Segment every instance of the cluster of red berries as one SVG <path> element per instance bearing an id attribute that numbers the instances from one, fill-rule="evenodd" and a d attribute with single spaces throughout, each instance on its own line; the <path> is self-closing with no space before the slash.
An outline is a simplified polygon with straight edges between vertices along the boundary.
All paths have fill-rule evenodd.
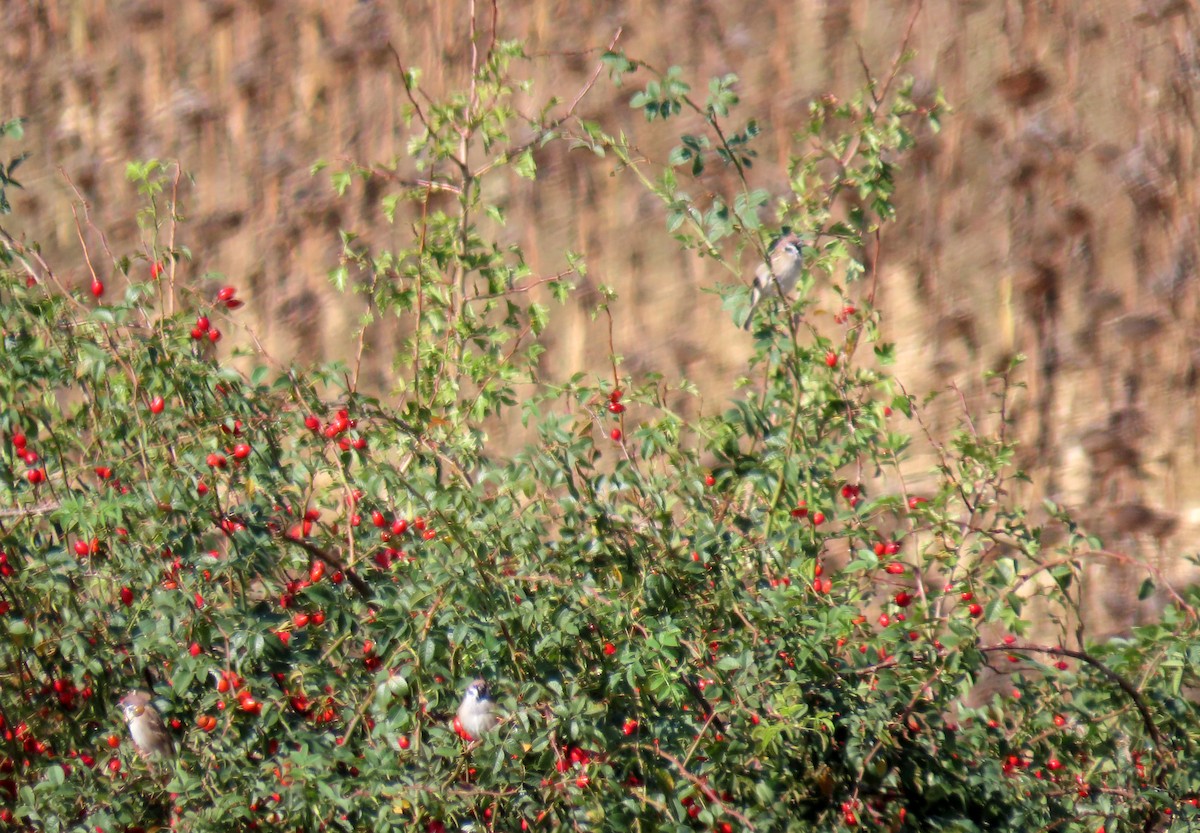
<path id="1" fill-rule="evenodd" d="M 607 408 L 610 413 L 618 417 L 625 412 L 626 406 L 620 401 L 624 393 L 619 389 L 615 389 L 610 393 Z M 613 428 L 610 433 L 610 438 L 615 442 L 620 442 L 622 438 L 622 432 L 620 428 Z"/>
<path id="2" fill-rule="evenodd" d="M 307 429 L 315 433 L 319 433 L 329 440 L 337 440 L 339 447 L 342 451 L 348 451 L 352 449 L 359 451 L 365 451 L 367 447 L 367 440 L 361 434 L 355 437 L 348 437 L 343 435 L 358 427 L 358 420 L 350 418 L 347 409 L 339 409 L 334 418 L 322 427 L 320 419 L 315 415 L 311 414 L 305 417 L 304 422 Z"/>
<path id="3" fill-rule="evenodd" d="M 856 507 L 863 499 L 861 486 L 856 484 L 845 484 L 841 489 L 841 495 L 847 502 L 851 508 Z"/>
<path id="4" fill-rule="evenodd" d="M 209 318 L 203 314 L 197 317 L 196 322 L 191 332 L 191 337 L 195 340 L 199 340 L 207 337 L 211 342 L 215 343 L 221 339 L 222 335 L 219 329 L 212 327 Z"/>
<path id="5" fill-rule="evenodd" d="M 46 469 L 39 465 L 40 458 L 36 451 L 28 446 L 28 439 L 25 434 L 18 431 L 11 436 L 10 440 L 17 457 L 23 460 L 28 468 L 25 474 L 26 480 L 31 484 L 36 486 L 46 482 Z"/>

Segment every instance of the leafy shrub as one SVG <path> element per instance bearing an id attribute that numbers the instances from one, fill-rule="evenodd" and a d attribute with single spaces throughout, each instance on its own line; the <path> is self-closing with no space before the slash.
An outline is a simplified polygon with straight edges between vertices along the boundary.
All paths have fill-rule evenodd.
<path id="1" fill-rule="evenodd" d="M 1053 548 L 1005 498 L 1012 445 L 966 427 L 941 447 L 938 487 L 921 495 L 885 485 L 904 482 L 905 419 L 921 412 L 884 371 L 892 356 L 862 283 L 868 243 L 892 216 L 892 170 L 919 122 L 936 124 L 941 105 L 917 108 L 894 72 L 853 102 L 816 101 L 775 221 L 764 220 L 773 197 L 746 185 L 757 125 L 737 122 L 734 78 L 716 79 L 699 103 L 677 70 L 661 73 L 616 53 L 605 58 L 616 81 L 654 74 L 631 101 L 654 122 L 690 113 L 703 132 L 684 134 L 666 166 L 650 166 L 626 138 L 571 115 L 522 123 L 511 103 L 513 44 L 499 44 L 478 62 L 471 91 L 427 98 L 406 68 L 412 130 L 409 167 L 420 175 L 384 200 L 384 209 L 411 222 L 411 236 L 393 252 L 346 234 L 337 282 L 366 296 L 364 330 L 387 318 L 405 323 L 395 391 L 379 397 L 358 389 L 355 367 L 279 368 L 253 349 L 245 373 L 215 352 L 220 327 L 237 326 L 237 291 L 179 284 L 171 167 L 153 161 L 129 167 L 144 200 L 145 255 L 86 254 L 100 292 L 68 292 L 35 249 L 5 233 L 0 298 L 4 369 L 0 377 L 0 613 L 7 638 L 0 649 L 0 794 L 5 825 L 27 830 L 460 829 L 824 830 L 841 825 L 901 830 L 1120 830 L 1195 820 L 1197 710 L 1182 689 L 1196 684 L 1196 612 L 1179 596 L 1161 624 L 1102 645 L 1079 645 L 1070 632 L 1081 560 L 1097 546 L 1073 529 Z M 615 161 L 664 200 L 675 237 L 740 274 L 763 257 L 773 226 L 787 225 L 804 237 L 807 268 L 794 302 L 774 299 L 752 323 L 756 350 L 743 391 L 722 414 L 690 422 L 671 410 L 680 385 L 624 376 L 614 355 L 612 378 L 543 382 L 536 373 L 549 296 L 566 297 L 569 276 L 533 277 L 516 250 L 488 236 L 504 215 L 486 188 L 508 169 L 535 180 L 534 147 L 563 140 Z M 116 703 L 125 690 L 150 686 L 175 735 L 179 759 L 152 767 L 133 754 Z M 492 682 L 504 719 L 497 731 L 468 744 L 449 725 L 466 683 L 480 674 Z M 513 455 L 489 447 L 487 422 L 517 406 L 539 439 Z M 714 169 L 736 184 L 699 202 L 679 185 Z M 1033 597 L 1063 646 L 1037 641 L 1026 606 Z M 969 694 L 990 674 L 1004 675 L 1004 693 L 978 704 Z M 340 191 L 373 173 L 354 168 L 332 172 Z M 748 289 L 723 287 L 726 304 L 744 316 Z M 607 289 L 596 314 L 614 315 Z M 997 378 L 998 413 L 1010 381 Z"/>

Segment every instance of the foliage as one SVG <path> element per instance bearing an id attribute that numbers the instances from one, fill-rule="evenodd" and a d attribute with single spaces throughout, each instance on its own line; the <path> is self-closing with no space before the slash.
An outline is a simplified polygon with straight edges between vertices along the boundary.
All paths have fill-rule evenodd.
<path id="1" fill-rule="evenodd" d="M 110 264 L 124 297 L 97 300 L 65 289 L 34 250 L 4 233 L 7 268 L 0 281 L 4 373 L 0 375 L 0 617 L 0 793 L 4 823 L 27 830 L 451 829 L 823 830 L 840 825 L 919 830 L 1145 829 L 1195 819 L 1196 742 L 1196 614 L 1181 596 L 1158 624 L 1100 646 L 1071 642 L 1081 561 L 1098 546 L 1072 528 L 1055 548 L 1005 498 L 1012 443 L 965 427 L 940 449 L 939 488 L 917 495 L 904 488 L 905 417 L 921 412 L 884 371 L 891 357 L 866 291 L 867 244 L 892 216 L 892 174 L 917 120 L 937 120 L 941 107 L 917 109 L 895 72 L 852 102 L 814 101 L 785 196 L 749 186 L 756 122 L 734 125 L 736 78 L 716 79 L 697 103 L 678 69 L 662 73 L 614 52 L 604 59 L 618 81 L 654 74 L 630 102 L 658 124 L 692 112 L 703 122 L 659 168 L 646 163 L 628 137 L 549 106 L 531 121 L 517 115 L 509 72 L 520 46 L 496 43 L 475 62 L 470 89 L 439 98 L 418 88 L 419 72 L 401 67 L 409 95 L 409 156 L 392 166 L 383 210 L 410 226 L 393 251 L 343 232 L 344 262 L 331 278 L 367 301 L 360 336 L 386 318 L 403 323 L 395 390 L 377 397 L 359 389 L 355 367 L 275 368 L 255 350 L 245 373 L 217 351 L 217 326 L 237 327 L 236 289 L 178 285 L 173 166 L 153 161 L 129 168 L 148 205 L 139 217 L 151 263 L 129 254 Z M 771 229 L 787 225 L 805 238 L 806 270 L 794 299 L 773 298 L 752 321 L 756 350 L 744 391 L 724 413 L 695 423 L 674 413 L 663 380 L 624 376 L 614 355 L 612 378 L 538 379 L 546 296 L 565 298 L 571 275 L 532 276 L 518 248 L 496 242 L 503 214 L 495 192 L 536 178 L 535 148 L 561 140 L 615 162 L 663 200 L 674 236 L 740 275 L 764 256 Z M 127 689 L 150 685 L 175 734 L 179 760 L 151 766 L 133 754 L 116 702 Z M 504 719 L 497 731 L 467 743 L 449 722 L 466 683 L 480 674 L 492 682 Z M 539 439 L 515 455 L 488 446 L 487 422 L 519 405 Z M 381 174 L 356 166 L 331 172 L 339 191 Z M 969 694 L 988 676 L 1003 675 L 1005 694 L 977 703 Z M 749 294 L 741 283 L 722 292 L 740 320 Z M 1030 600 L 1051 629 L 1058 643 L 1036 640 Z M 1011 379 L 996 378 L 999 414 Z M 615 314 L 609 291 L 596 313 Z"/>

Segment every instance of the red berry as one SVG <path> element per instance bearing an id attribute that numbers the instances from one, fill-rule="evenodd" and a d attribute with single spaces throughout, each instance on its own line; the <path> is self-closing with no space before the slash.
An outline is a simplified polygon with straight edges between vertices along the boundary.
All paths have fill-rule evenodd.
<path id="1" fill-rule="evenodd" d="M 885 567 L 885 571 L 890 574 L 897 575 L 902 574 L 906 571 L 904 565 L 898 562 L 890 562 Z"/>
<path id="2" fill-rule="evenodd" d="M 904 591 L 900 591 L 895 595 L 894 600 L 897 605 L 901 607 L 907 607 L 912 601 L 912 596 L 908 593 Z"/>
<path id="3" fill-rule="evenodd" d="M 215 343 L 219 341 L 222 336 L 221 332 L 218 329 L 214 328 L 208 332 L 208 337 L 211 343 Z"/>
<path id="4" fill-rule="evenodd" d="M 408 529 L 408 524 L 406 520 L 402 519 L 396 519 L 391 526 L 391 532 L 395 535 L 403 534 Z"/>
<path id="5" fill-rule="evenodd" d="M 121 587 L 120 594 L 121 602 L 127 607 L 132 605 L 134 598 L 131 588 L 127 587 Z"/>
<path id="6" fill-rule="evenodd" d="M 161 414 L 165 407 L 165 402 L 162 396 L 156 396 L 151 401 L 149 407 L 150 411 L 154 414 Z"/>
<path id="7" fill-rule="evenodd" d="M 610 433 L 611 439 L 615 442 L 619 442 L 622 437 L 622 433 L 620 429 L 614 428 Z"/>
<path id="8" fill-rule="evenodd" d="M 401 750 L 406 750 L 410 747 L 410 742 L 407 736 L 401 736 L 398 740 L 398 745 Z"/>
<path id="9" fill-rule="evenodd" d="M 238 299 L 232 299 L 225 302 L 225 305 L 228 310 L 235 310 L 240 308 L 244 306 L 244 302 Z"/>
<path id="10" fill-rule="evenodd" d="M 626 410 L 625 406 L 619 402 L 614 401 L 610 401 L 607 407 L 609 411 L 614 414 L 621 414 Z"/>
<path id="11" fill-rule="evenodd" d="M 603 650 L 606 655 L 610 656 L 616 653 L 617 650 L 614 644 L 610 642 L 606 642 L 603 647 Z"/>
<path id="12" fill-rule="evenodd" d="M 245 443 L 241 443 L 236 445 L 233 451 L 233 456 L 239 461 L 247 458 L 251 452 L 251 446 Z"/>
<path id="13" fill-rule="evenodd" d="M 46 477 L 45 469 L 31 469 L 26 474 L 26 479 L 30 484 L 37 485 L 45 481 Z"/>
<path id="14" fill-rule="evenodd" d="M 105 288 L 103 283 L 100 280 L 96 279 L 91 282 L 90 290 L 94 297 L 98 298 L 102 296 Z"/>
<path id="15" fill-rule="evenodd" d="M 193 642 L 189 647 L 189 653 L 192 657 L 196 657 L 200 655 L 201 651 L 201 647 L 197 642 Z"/>
<path id="16" fill-rule="evenodd" d="M 164 265 L 160 262 L 154 262 L 151 266 L 150 270 L 151 278 L 157 280 L 162 274 L 164 270 Z"/>
<path id="17" fill-rule="evenodd" d="M 632 735 L 637 729 L 639 724 L 636 720 L 628 719 L 623 723 L 623 733 L 627 736 Z"/>
<path id="18" fill-rule="evenodd" d="M 120 740 L 118 736 L 114 734 L 110 734 L 107 739 L 107 743 L 110 748 L 117 748 L 120 744 Z"/>
<path id="19" fill-rule="evenodd" d="M 371 518 L 374 526 L 378 528 L 383 528 L 386 524 L 386 520 L 382 512 L 377 510 L 372 512 Z"/>
<path id="20" fill-rule="evenodd" d="M 27 443 L 27 437 L 22 433 L 17 433 L 13 434 L 11 441 L 14 447 L 18 449 L 24 449 Z"/>
<path id="21" fill-rule="evenodd" d="M 705 478 L 705 486 L 711 487 L 715 485 L 716 481 L 715 477 L 711 474 L 707 474 Z"/>
<path id="22" fill-rule="evenodd" d="M 225 286 L 218 291 L 217 296 L 217 300 L 223 302 L 228 301 L 234 297 L 236 293 L 236 289 L 231 286 Z"/>
<path id="23" fill-rule="evenodd" d="M 262 709 L 262 704 L 254 699 L 252 696 L 247 695 L 240 700 L 239 707 L 242 711 L 253 714 L 260 714 Z"/>
<path id="24" fill-rule="evenodd" d="M 836 367 L 838 360 L 838 355 L 832 351 L 827 351 L 825 358 L 825 364 L 831 368 Z"/>
<path id="25" fill-rule="evenodd" d="M 812 517 L 812 521 L 814 525 L 819 525 L 823 524 L 826 519 L 825 515 L 821 512 L 816 512 Z"/>
<path id="26" fill-rule="evenodd" d="M 982 615 L 984 609 L 977 603 L 972 603 L 968 609 L 970 614 L 975 617 Z"/>
<path id="27" fill-rule="evenodd" d="M 222 455 L 214 453 L 210 453 L 206 459 L 207 465 L 212 468 L 224 468 L 226 464 L 226 458 Z"/>
<path id="28" fill-rule="evenodd" d="M 320 427 L 320 421 L 315 415 L 308 415 L 304 421 L 306 428 L 311 431 L 317 431 Z"/>
<path id="29" fill-rule="evenodd" d="M 324 575 L 326 569 L 324 561 L 316 560 L 311 564 L 309 576 L 312 583 L 318 583 Z"/>

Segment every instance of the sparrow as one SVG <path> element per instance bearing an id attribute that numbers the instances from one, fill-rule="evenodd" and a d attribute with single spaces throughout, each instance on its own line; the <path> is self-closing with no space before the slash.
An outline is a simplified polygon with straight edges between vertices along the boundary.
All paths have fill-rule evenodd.
<path id="1" fill-rule="evenodd" d="M 795 287 L 802 270 L 802 239 L 796 234 L 787 232 L 772 244 L 769 254 L 769 262 L 761 265 L 757 268 L 751 294 L 750 310 L 743 324 L 743 329 L 749 331 L 755 310 L 764 297 L 777 293 L 782 296 L 790 294 Z"/>
<path id="2" fill-rule="evenodd" d="M 119 701 L 134 744 L 141 756 L 149 762 L 154 758 L 168 758 L 174 755 L 174 747 L 172 739 L 158 711 L 151 703 L 151 696 L 148 692 L 140 690 L 132 690 Z"/>
<path id="3" fill-rule="evenodd" d="M 477 740 L 497 725 L 499 718 L 495 713 L 495 704 L 485 679 L 476 679 L 469 685 L 459 706 L 454 721 L 454 729 L 464 740 L 471 741 Z"/>

